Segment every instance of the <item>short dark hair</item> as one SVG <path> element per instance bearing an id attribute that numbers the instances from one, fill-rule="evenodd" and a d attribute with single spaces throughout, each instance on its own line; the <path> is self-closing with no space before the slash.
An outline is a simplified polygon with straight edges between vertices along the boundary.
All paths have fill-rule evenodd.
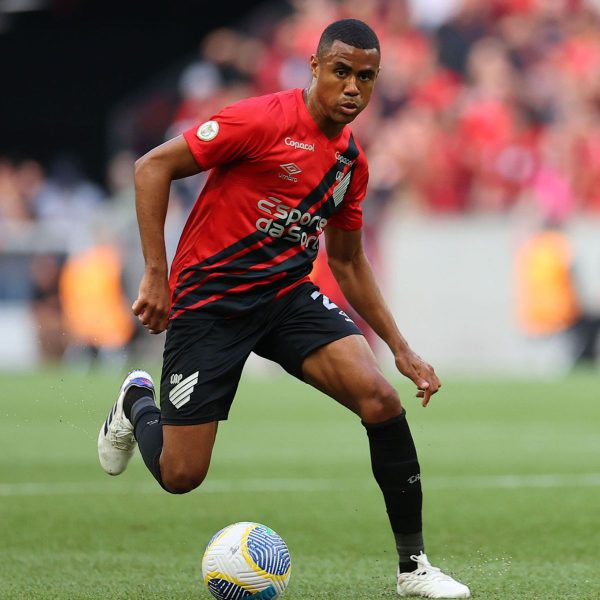
<path id="1" fill-rule="evenodd" d="M 375 49 L 380 53 L 380 44 L 377 36 L 370 26 L 362 21 L 355 19 L 343 19 L 334 22 L 327 26 L 321 36 L 317 48 L 317 56 L 322 56 L 326 51 L 330 49 L 334 41 L 338 40 L 353 47 L 363 49 Z"/>

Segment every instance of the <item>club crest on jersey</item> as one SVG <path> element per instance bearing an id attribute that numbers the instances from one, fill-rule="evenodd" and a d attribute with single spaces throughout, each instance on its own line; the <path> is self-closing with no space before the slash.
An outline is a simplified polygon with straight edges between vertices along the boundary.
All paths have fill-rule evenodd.
<path id="1" fill-rule="evenodd" d="M 210 141 L 216 137 L 219 131 L 219 126 L 218 122 L 212 120 L 206 122 L 199 126 L 196 134 L 199 139 L 203 141 Z"/>

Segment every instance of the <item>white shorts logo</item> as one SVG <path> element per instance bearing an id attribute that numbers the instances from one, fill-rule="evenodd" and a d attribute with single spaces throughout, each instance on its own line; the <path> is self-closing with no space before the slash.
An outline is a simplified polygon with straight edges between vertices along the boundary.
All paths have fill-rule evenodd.
<path id="1" fill-rule="evenodd" d="M 208 121 L 199 126 L 196 134 L 199 139 L 203 141 L 209 141 L 215 138 L 219 131 L 219 126 L 218 122 L 214 121 Z"/>
<path id="2" fill-rule="evenodd" d="M 337 310 L 340 316 L 341 316 L 348 322 L 354 323 L 352 319 L 348 315 L 345 311 L 341 310 L 338 305 L 331 301 L 328 297 L 317 290 L 316 290 L 311 293 L 311 298 L 316 301 L 320 297 L 321 297 L 323 305 L 327 310 Z"/>
<path id="3" fill-rule="evenodd" d="M 178 409 L 189 401 L 194 388 L 198 381 L 199 372 L 197 371 L 181 381 L 170 390 L 169 397 L 170 402 Z"/>

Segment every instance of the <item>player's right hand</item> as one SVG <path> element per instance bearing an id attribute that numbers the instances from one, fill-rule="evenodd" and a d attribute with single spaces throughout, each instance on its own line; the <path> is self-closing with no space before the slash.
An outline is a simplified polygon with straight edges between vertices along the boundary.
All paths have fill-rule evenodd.
<path id="1" fill-rule="evenodd" d="M 132 306 L 132 310 L 144 327 L 152 334 L 159 334 L 167 328 L 170 305 L 170 292 L 167 277 L 163 274 L 159 274 L 146 270 L 141 280 L 138 297 Z"/>

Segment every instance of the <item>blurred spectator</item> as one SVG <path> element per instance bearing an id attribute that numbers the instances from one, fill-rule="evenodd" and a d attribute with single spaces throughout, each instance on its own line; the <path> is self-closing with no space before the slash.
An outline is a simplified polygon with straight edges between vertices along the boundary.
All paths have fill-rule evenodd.
<path id="1" fill-rule="evenodd" d="M 33 160 L 25 160 L 15 163 L 5 158 L 0 157 L 0 224 L 15 230 L 19 230 L 34 221 L 34 206 L 37 198 L 43 188 L 45 181 L 44 171 L 39 163 Z"/>
<path id="2" fill-rule="evenodd" d="M 411 20 L 417 27 L 429 30 L 433 30 L 444 24 L 448 20 L 455 15 L 460 6 L 460 0 L 407 0 L 410 7 L 410 12 Z"/>
<path id="3" fill-rule="evenodd" d="M 68 258 L 60 275 L 60 297 L 69 346 L 67 358 L 72 362 L 94 362 L 98 359 L 116 359 L 123 361 L 126 356 L 120 355 L 132 338 L 134 331 L 134 322 L 129 303 L 124 294 L 121 281 L 122 269 L 121 257 L 113 243 L 100 242 Z"/>
<path id="4" fill-rule="evenodd" d="M 31 307 L 36 325 L 40 356 L 44 362 L 56 362 L 62 359 L 68 342 L 64 329 L 63 312 L 59 295 L 59 281 L 64 257 L 56 254 L 39 254 L 32 257 L 31 266 L 32 292 Z"/>
<path id="5" fill-rule="evenodd" d="M 85 243 L 91 234 L 93 222 L 103 205 L 104 195 L 100 187 L 86 178 L 83 173 L 77 159 L 66 156 L 56 157 L 50 168 L 48 180 L 35 199 L 33 210 L 37 220 L 47 224 L 48 228 L 67 239 L 72 239 L 78 243 Z M 77 227 L 73 229 L 73 223 L 77 223 Z"/>
<path id="6" fill-rule="evenodd" d="M 475 42 L 486 35 L 490 27 L 490 19 L 491 3 L 478 0 L 461 0 L 458 9 L 447 22 L 441 24 L 435 35 L 441 64 L 460 74 L 464 74 L 472 46 Z"/>
<path id="7" fill-rule="evenodd" d="M 517 293 L 517 314 L 520 326 L 525 334 L 535 337 L 541 337 L 565 334 L 569 336 L 572 349 L 572 365 L 594 364 L 597 356 L 597 342 L 600 331 L 600 316 L 585 314 L 580 301 L 578 288 L 574 273 L 574 264 L 570 242 L 566 235 L 554 221 L 548 221 L 542 230 L 536 233 L 519 248 L 516 257 Z"/>

